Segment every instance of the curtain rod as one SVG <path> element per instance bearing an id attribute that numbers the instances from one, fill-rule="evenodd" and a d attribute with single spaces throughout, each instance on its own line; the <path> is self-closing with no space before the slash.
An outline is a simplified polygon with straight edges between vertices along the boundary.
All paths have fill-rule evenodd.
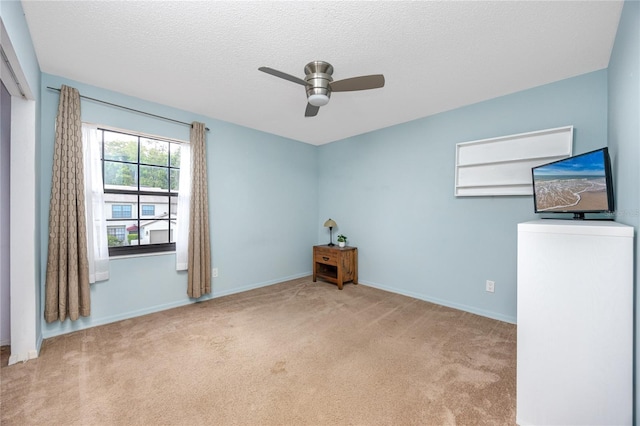
<path id="1" fill-rule="evenodd" d="M 120 105 L 112 103 L 98 99 L 80 95 L 80 99 L 81 98 L 93 101 L 115 107 L 138 113 L 149 116 L 181 124 L 186 125 L 191 127 L 193 124 L 185 122 L 162 116 L 138 110 Z M 55 91 L 59 92 L 62 90 L 57 88 L 47 86 L 47 88 Z M 207 131 L 211 130 L 205 126 L 205 130 Z"/>

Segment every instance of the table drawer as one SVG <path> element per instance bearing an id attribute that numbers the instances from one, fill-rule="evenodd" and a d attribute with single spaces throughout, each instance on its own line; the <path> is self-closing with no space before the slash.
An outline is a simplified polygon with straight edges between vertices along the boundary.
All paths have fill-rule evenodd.
<path id="1" fill-rule="evenodd" d="M 338 257 L 336 252 L 331 250 L 316 249 L 314 255 L 314 262 L 316 262 L 333 265 L 337 265 L 338 261 Z"/>

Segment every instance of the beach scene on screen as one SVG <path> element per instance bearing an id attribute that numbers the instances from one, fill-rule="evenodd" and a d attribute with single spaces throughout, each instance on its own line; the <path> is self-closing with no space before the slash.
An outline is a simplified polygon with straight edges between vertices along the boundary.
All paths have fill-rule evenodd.
<path id="1" fill-rule="evenodd" d="M 537 211 L 600 211 L 607 210 L 607 190 L 604 163 L 604 155 L 602 151 L 597 151 L 590 154 L 575 157 L 567 160 L 554 163 L 534 169 L 534 187 Z"/>

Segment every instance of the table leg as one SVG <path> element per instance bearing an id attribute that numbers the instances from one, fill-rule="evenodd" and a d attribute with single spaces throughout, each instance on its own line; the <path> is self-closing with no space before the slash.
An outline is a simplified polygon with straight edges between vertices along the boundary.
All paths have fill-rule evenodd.
<path id="1" fill-rule="evenodd" d="M 355 268 L 354 273 L 353 284 L 357 285 L 358 283 L 358 252 L 357 248 L 355 248 L 353 253 L 354 259 L 353 263 Z"/>

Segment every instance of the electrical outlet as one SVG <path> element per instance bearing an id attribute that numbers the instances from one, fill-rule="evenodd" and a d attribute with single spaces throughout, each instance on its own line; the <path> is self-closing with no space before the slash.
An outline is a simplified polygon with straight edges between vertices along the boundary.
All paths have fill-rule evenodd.
<path id="1" fill-rule="evenodd" d="M 486 280 L 486 291 L 489 292 L 493 293 L 495 290 L 495 282 L 490 280 Z"/>
<path id="2" fill-rule="evenodd" d="M 218 268 L 212 268 L 212 276 L 213 278 L 217 278 L 218 276 Z"/>

